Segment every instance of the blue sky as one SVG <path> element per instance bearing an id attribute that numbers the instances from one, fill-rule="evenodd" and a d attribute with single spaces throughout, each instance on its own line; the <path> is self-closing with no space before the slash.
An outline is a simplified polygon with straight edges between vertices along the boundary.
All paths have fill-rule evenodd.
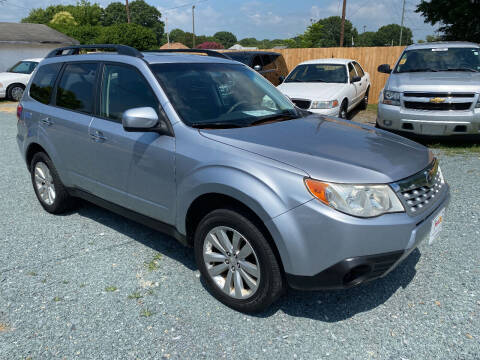
<path id="1" fill-rule="evenodd" d="M 250 1 L 220 0 L 147 0 L 148 3 L 159 8 L 163 17 L 168 17 L 168 29 L 180 28 L 186 31 L 191 31 L 191 4 L 195 3 L 196 34 L 202 34 L 211 35 L 218 31 L 225 30 L 233 32 L 238 38 L 253 37 L 260 39 L 286 38 L 295 36 L 304 32 L 311 19 L 318 19 L 334 15 L 341 15 L 341 0 L 254 0 Z M 357 28 L 359 32 L 377 30 L 380 26 L 392 23 L 399 23 L 401 18 L 401 0 L 347 0 L 347 17 Z M 55 4 L 75 3 L 75 0 L 5 0 L 0 2 L 0 21 L 11 21 L 15 22 L 26 16 L 32 7 L 44 7 Z M 406 0 L 406 8 L 405 25 L 412 29 L 415 40 L 424 39 L 426 35 L 433 34 L 435 30 L 432 26 L 424 23 L 423 18 L 414 12 L 418 0 Z M 106 0 L 89 0 L 105 6 L 112 1 Z"/>

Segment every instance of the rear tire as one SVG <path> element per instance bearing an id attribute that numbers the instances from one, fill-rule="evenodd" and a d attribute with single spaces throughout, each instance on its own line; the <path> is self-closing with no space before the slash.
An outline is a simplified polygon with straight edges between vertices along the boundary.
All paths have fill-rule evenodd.
<path id="1" fill-rule="evenodd" d="M 226 305 L 240 312 L 258 312 L 264 310 L 282 294 L 284 287 L 284 281 L 280 266 L 272 249 L 264 235 L 249 217 L 236 209 L 217 209 L 206 215 L 199 224 L 195 232 L 194 241 L 194 247 L 196 262 L 208 289 L 214 297 Z"/>
<path id="2" fill-rule="evenodd" d="M 360 107 L 361 110 L 366 110 L 368 106 L 369 98 L 369 94 L 370 88 L 368 88 L 365 93 L 364 98 L 362 100 Z"/>
<path id="3" fill-rule="evenodd" d="M 7 91 L 7 97 L 11 100 L 16 101 L 20 101 L 23 95 L 23 94 L 25 87 L 23 84 L 14 84 L 10 86 Z"/>
<path id="4" fill-rule="evenodd" d="M 62 183 L 54 166 L 50 158 L 44 152 L 38 152 L 33 157 L 30 166 L 32 184 L 37 198 L 44 209 L 48 212 L 54 214 L 60 214 L 72 208 L 74 204 L 74 199 L 70 196 Z"/>

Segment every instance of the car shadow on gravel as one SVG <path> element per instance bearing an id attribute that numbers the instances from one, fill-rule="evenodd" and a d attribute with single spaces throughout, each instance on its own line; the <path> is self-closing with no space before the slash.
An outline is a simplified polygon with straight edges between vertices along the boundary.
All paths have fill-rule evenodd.
<path id="1" fill-rule="evenodd" d="M 85 201 L 81 201 L 77 209 L 69 214 L 75 213 L 88 218 L 112 229 L 160 253 L 181 263 L 189 269 L 193 271 L 197 270 L 192 249 L 184 246 L 172 237 L 168 236 L 148 227 L 138 223 L 112 212 Z"/>
<path id="2" fill-rule="evenodd" d="M 420 258 L 421 254 L 418 247 L 401 263 L 390 273 L 386 277 L 364 284 L 352 288 L 341 290 L 330 290 L 310 292 L 304 291 L 289 290 L 279 301 L 266 311 L 255 316 L 260 317 L 268 317 L 280 310 L 291 316 L 307 318 L 327 322 L 337 322 L 350 318 L 359 313 L 371 310 L 383 304 L 400 288 L 406 288 L 413 279 L 416 273 L 415 267 Z"/>

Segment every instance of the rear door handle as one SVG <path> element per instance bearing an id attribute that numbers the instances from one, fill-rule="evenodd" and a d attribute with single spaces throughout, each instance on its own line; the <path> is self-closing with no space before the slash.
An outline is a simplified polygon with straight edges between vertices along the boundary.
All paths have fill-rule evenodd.
<path id="1" fill-rule="evenodd" d="M 41 123 L 47 126 L 49 126 L 53 125 L 53 123 L 49 117 L 48 117 L 41 119 Z"/>

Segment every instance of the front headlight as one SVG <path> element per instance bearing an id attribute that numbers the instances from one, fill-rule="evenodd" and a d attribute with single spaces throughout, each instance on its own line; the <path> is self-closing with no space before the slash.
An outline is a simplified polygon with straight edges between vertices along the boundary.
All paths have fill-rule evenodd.
<path id="1" fill-rule="evenodd" d="M 385 104 L 391 105 L 400 106 L 400 93 L 398 92 L 386 90 L 383 93 L 383 99 L 382 103 Z"/>
<path id="2" fill-rule="evenodd" d="M 404 212 L 405 210 L 399 199 L 393 191 L 388 185 L 363 185 L 343 184 L 329 183 L 307 178 L 305 184 L 310 193 L 325 204 L 341 212 L 351 215 L 365 218 L 378 216 L 387 213 Z"/>
<path id="3" fill-rule="evenodd" d="M 330 101 L 313 101 L 311 107 L 311 109 L 329 109 L 337 107 L 339 103 L 338 104 L 338 100 L 332 100 Z"/>
<path id="4" fill-rule="evenodd" d="M 3 89 L 4 88 L 3 83 L 0 83 L 0 89 Z"/>

